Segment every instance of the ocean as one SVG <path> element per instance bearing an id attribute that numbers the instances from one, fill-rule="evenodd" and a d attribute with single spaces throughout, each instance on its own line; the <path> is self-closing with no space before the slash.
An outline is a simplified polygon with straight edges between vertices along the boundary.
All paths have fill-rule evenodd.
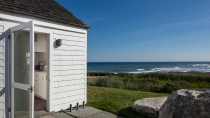
<path id="1" fill-rule="evenodd" d="M 90 72 L 111 72 L 116 73 L 120 72 L 133 73 L 142 73 L 161 72 L 201 72 L 203 73 L 210 72 L 210 62 L 88 62 L 87 65 L 87 71 Z"/>

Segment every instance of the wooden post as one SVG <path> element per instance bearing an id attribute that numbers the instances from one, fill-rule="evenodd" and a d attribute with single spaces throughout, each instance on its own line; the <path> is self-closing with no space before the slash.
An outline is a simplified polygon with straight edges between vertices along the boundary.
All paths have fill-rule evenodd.
<path id="1" fill-rule="evenodd" d="M 83 109 L 85 106 L 85 101 L 83 101 Z"/>
<path id="2" fill-rule="evenodd" d="M 70 113 L 72 110 L 72 104 L 70 104 Z"/>
<path id="3" fill-rule="evenodd" d="M 76 106 L 76 110 L 80 109 L 79 108 L 79 103 L 77 102 Z"/>

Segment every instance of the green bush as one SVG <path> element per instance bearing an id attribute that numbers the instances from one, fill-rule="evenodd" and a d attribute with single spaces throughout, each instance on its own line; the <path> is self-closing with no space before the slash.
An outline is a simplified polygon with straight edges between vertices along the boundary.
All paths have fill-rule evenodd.
<path id="1" fill-rule="evenodd" d="M 165 93 L 169 93 L 169 94 L 173 92 L 174 91 L 181 89 L 179 86 L 180 85 L 176 85 L 172 83 L 167 83 L 163 86 L 161 91 Z"/>
<path id="2" fill-rule="evenodd" d="M 130 90 L 137 90 L 153 92 L 160 93 L 170 93 L 179 89 L 205 88 L 209 88 L 210 86 L 210 76 L 197 74 L 193 73 L 189 73 L 188 75 L 185 73 L 181 74 L 173 73 L 152 73 L 140 74 L 120 73 L 116 74 L 105 72 L 88 72 L 89 77 L 90 76 L 97 76 L 101 78 L 97 78 L 93 79 L 93 78 L 87 80 L 87 85 L 90 86 L 110 87 L 111 88 L 118 88 Z M 99 76 L 103 76 L 102 78 Z"/>
<path id="3" fill-rule="evenodd" d="M 162 93 L 163 91 L 162 92 L 163 86 L 161 85 L 152 85 L 151 84 L 150 89 L 151 92 Z"/>

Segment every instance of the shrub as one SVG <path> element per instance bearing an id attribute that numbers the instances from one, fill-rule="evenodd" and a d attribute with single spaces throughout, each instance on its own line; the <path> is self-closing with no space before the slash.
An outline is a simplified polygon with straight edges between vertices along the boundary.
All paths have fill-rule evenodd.
<path id="1" fill-rule="evenodd" d="M 171 94 L 172 92 L 180 89 L 179 85 L 176 85 L 172 83 L 166 83 L 162 88 L 161 92 L 162 90 L 162 92 Z"/>
<path id="2" fill-rule="evenodd" d="M 107 87 L 109 83 L 110 83 L 108 78 L 98 78 L 96 82 L 96 86 L 105 87 Z"/>
<path id="3" fill-rule="evenodd" d="M 161 85 L 152 85 L 151 84 L 150 89 L 151 92 L 162 93 L 163 86 Z"/>
<path id="4" fill-rule="evenodd" d="M 105 72 L 88 72 L 89 77 L 90 76 L 106 76 L 101 78 L 101 77 L 93 79 L 88 79 L 87 81 L 87 85 L 90 86 L 110 87 L 111 88 L 118 88 L 130 90 L 138 90 L 155 92 L 160 93 L 170 93 L 174 91 L 183 88 L 181 89 L 204 88 L 209 88 L 210 84 L 210 77 L 206 75 L 205 76 L 201 76 L 200 74 L 191 73 L 187 74 L 186 73 L 182 74 L 172 73 L 152 73 L 140 74 L 120 73 L 116 74 Z"/>

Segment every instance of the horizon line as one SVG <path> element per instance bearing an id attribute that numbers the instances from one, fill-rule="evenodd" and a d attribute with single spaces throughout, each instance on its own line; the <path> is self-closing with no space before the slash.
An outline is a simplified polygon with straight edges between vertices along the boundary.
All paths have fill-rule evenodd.
<path id="1" fill-rule="evenodd" d="M 134 63 L 139 62 L 137 61 L 110 61 L 106 62 L 102 61 L 95 61 L 97 62 L 90 61 L 90 63 L 127 63 L 125 62 L 130 63 Z M 140 62 L 210 62 L 210 61 L 139 61 Z"/>

